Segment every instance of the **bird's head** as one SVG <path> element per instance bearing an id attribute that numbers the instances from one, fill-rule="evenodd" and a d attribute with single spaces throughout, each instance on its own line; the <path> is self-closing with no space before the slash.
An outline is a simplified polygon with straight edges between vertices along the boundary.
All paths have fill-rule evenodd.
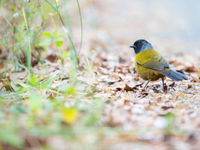
<path id="1" fill-rule="evenodd" d="M 135 41 L 133 45 L 129 46 L 132 48 L 134 48 L 135 53 L 137 54 L 148 49 L 152 49 L 152 45 L 150 43 L 143 39 L 141 39 L 136 41 Z"/>

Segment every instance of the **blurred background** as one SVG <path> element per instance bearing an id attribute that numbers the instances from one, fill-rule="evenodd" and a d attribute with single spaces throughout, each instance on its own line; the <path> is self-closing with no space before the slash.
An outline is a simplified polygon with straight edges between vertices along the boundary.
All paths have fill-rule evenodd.
<path id="1" fill-rule="evenodd" d="M 84 34 L 86 35 L 91 32 L 94 34 L 103 34 L 109 36 L 107 40 L 113 41 L 112 40 L 129 45 L 134 41 L 138 39 L 143 38 L 148 40 L 156 47 L 162 50 L 165 45 L 165 51 L 167 50 L 176 52 L 180 52 L 184 51 L 190 53 L 192 49 L 195 55 L 196 54 L 200 55 L 199 51 L 200 45 L 199 43 L 200 39 L 199 33 L 200 31 L 200 23 L 198 20 L 200 16 L 199 2 L 194 0 L 189 1 L 185 0 L 171 0 L 167 1 L 163 0 L 122 0 L 90 0 L 82 2 L 82 7 L 85 3 L 85 6 L 82 11 L 83 11 L 84 29 Z"/>

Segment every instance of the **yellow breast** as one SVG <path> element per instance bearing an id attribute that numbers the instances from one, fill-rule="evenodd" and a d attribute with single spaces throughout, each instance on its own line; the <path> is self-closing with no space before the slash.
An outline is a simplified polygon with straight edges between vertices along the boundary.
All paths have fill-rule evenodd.
<path id="1" fill-rule="evenodd" d="M 152 49 L 148 49 L 150 50 L 146 50 L 141 52 L 136 55 L 135 60 L 135 66 L 136 70 L 140 77 L 144 79 L 145 80 L 149 80 L 153 81 L 157 80 L 164 75 L 161 74 L 161 71 L 157 71 L 152 69 L 146 68 L 140 65 L 138 65 L 138 62 L 140 62 L 140 64 L 143 64 L 147 62 L 152 60 L 152 59 L 156 57 L 160 57 L 159 53 L 158 53 Z"/>

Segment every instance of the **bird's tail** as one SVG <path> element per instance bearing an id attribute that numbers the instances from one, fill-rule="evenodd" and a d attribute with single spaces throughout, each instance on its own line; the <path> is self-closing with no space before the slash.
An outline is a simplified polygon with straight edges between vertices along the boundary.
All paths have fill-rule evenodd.
<path id="1" fill-rule="evenodd" d="M 187 80 L 188 78 L 184 75 L 183 74 L 176 71 L 170 70 L 168 70 L 162 73 L 162 74 L 166 76 L 175 81 Z"/>

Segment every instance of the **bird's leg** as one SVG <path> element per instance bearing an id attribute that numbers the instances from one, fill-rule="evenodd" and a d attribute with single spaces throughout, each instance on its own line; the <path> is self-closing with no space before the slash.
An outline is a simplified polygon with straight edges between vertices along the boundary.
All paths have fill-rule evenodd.
<path id="1" fill-rule="evenodd" d="M 165 88 L 164 77 L 161 78 L 162 80 L 163 91 L 165 91 Z"/>
<path id="2" fill-rule="evenodd" d="M 145 85 L 143 89 L 145 89 L 150 82 L 150 79 Z"/>

